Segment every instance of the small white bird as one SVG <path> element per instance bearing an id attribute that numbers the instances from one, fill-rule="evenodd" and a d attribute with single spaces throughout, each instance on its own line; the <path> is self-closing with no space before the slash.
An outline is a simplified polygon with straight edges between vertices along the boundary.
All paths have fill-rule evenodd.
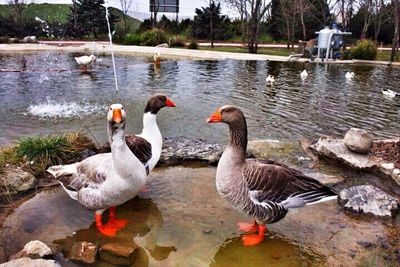
<path id="1" fill-rule="evenodd" d="M 160 64 L 161 60 L 161 56 L 159 52 L 156 52 L 154 56 L 153 57 L 154 63 L 158 65 Z"/>
<path id="2" fill-rule="evenodd" d="M 85 56 L 75 57 L 76 62 L 79 64 L 82 71 L 87 72 L 87 65 L 94 63 L 96 60 L 96 56 L 92 54 L 93 55 L 87 56 Z"/>
<path id="3" fill-rule="evenodd" d="M 270 75 L 268 75 L 266 79 L 266 83 L 269 85 L 273 85 L 275 81 L 275 80 L 274 76 Z"/>
<path id="4" fill-rule="evenodd" d="M 303 70 L 300 75 L 300 76 L 303 81 L 307 78 L 308 74 L 309 73 L 305 70 Z"/>
<path id="5" fill-rule="evenodd" d="M 345 77 L 346 79 L 350 80 L 355 77 L 355 76 L 354 72 L 346 72 Z"/>
<path id="6" fill-rule="evenodd" d="M 386 96 L 390 97 L 394 97 L 400 94 L 393 91 L 390 89 L 382 89 L 382 93 Z"/>

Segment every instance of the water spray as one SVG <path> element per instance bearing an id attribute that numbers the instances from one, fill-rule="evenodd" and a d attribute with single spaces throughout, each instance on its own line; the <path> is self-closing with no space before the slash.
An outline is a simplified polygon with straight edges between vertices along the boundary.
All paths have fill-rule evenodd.
<path id="1" fill-rule="evenodd" d="M 112 59 L 113 67 L 114 74 L 115 86 L 117 92 L 119 91 L 118 86 L 116 71 L 114 55 L 112 47 L 112 37 L 110 24 L 109 20 L 109 16 L 108 7 L 110 6 L 108 2 L 108 0 L 105 0 L 105 3 L 102 5 L 105 7 L 106 13 L 106 18 L 108 29 L 108 34 L 110 43 L 110 47 Z"/>

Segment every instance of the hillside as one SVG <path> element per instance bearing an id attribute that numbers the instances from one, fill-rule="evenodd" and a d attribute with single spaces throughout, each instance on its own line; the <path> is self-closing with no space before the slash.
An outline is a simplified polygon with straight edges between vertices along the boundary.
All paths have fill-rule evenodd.
<path id="1" fill-rule="evenodd" d="M 27 18 L 31 18 L 38 17 L 43 20 L 49 23 L 53 23 L 58 22 L 63 23 L 67 22 L 68 15 L 70 11 L 69 6 L 71 5 L 63 4 L 45 4 L 28 4 L 25 9 L 23 15 Z M 12 10 L 11 6 L 7 5 L 0 5 L 0 16 L 8 16 L 12 14 Z M 127 21 L 128 26 L 132 29 L 138 28 L 140 24 L 140 21 L 132 17 L 128 16 Z M 112 10 L 113 14 L 122 19 L 117 22 L 117 28 L 123 27 L 122 15 L 122 11 L 118 9 L 114 8 Z"/>

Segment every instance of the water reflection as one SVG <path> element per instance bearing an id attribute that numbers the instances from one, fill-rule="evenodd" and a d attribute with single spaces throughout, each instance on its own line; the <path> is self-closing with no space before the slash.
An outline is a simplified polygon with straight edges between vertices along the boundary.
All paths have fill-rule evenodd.
<path id="1" fill-rule="evenodd" d="M 240 237 L 228 238 L 220 247 L 213 258 L 210 267 L 223 267 L 227 266 L 232 267 L 239 267 L 248 266 L 257 267 L 272 266 L 276 267 L 281 266 L 310 266 L 312 265 L 319 266 L 323 264 L 322 260 L 315 256 L 310 256 L 310 249 L 307 253 L 299 247 L 282 238 L 270 233 L 266 238 L 266 240 L 257 246 L 251 246 L 243 247 Z"/>

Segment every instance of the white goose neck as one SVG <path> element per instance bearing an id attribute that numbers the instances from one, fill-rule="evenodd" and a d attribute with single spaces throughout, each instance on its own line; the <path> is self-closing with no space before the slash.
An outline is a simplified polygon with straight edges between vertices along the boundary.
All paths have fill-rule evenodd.
<path id="1" fill-rule="evenodd" d="M 143 129 L 150 128 L 152 128 L 157 127 L 158 129 L 156 118 L 156 114 L 152 114 L 151 112 L 148 112 L 143 114 Z"/>

